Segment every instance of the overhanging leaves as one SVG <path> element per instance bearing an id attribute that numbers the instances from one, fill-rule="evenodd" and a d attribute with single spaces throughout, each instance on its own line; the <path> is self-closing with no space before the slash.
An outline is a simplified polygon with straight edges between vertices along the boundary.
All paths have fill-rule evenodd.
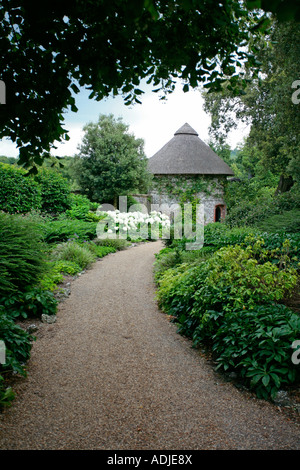
<path id="1" fill-rule="evenodd" d="M 61 2 L 46 0 L 40 5 L 26 0 L 2 0 L 0 4 L 1 37 L 0 41 L 1 63 L 1 80 L 5 81 L 7 93 L 6 105 L 0 107 L 0 138 L 8 137 L 20 147 L 20 161 L 27 167 L 38 163 L 37 158 L 48 155 L 55 140 L 63 140 L 65 133 L 61 126 L 63 111 L 69 108 L 76 113 L 77 109 L 72 93 L 76 95 L 82 86 L 91 90 L 90 97 L 100 100 L 112 93 L 126 94 L 125 103 L 141 102 L 137 97 L 140 81 L 145 78 L 155 87 L 160 86 L 166 93 L 174 91 L 174 80 L 181 78 L 193 88 L 204 82 L 215 90 L 219 89 L 225 68 L 233 72 L 239 64 L 249 61 L 249 66 L 257 67 L 246 51 L 239 49 L 241 45 L 247 46 L 251 27 L 254 35 L 265 33 L 266 24 L 262 12 L 250 11 L 239 0 L 186 0 L 161 2 L 150 0 L 138 0 L 127 2 L 120 0 L 86 2 L 82 0 Z"/>

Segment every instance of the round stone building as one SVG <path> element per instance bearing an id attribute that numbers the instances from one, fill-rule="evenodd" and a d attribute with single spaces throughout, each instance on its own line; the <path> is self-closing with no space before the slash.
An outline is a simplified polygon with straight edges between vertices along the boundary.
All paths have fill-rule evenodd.
<path id="1" fill-rule="evenodd" d="M 220 221 L 226 216 L 226 206 L 224 200 L 224 184 L 228 176 L 235 175 L 231 169 L 211 148 L 200 139 L 197 132 L 186 122 L 181 128 L 176 131 L 173 138 L 148 160 L 148 169 L 153 175 L 153 183 L 150 196 L 151 204 L 168 205 L 195 201 L 204 206 L 204 218 L 205 224 Z"/>

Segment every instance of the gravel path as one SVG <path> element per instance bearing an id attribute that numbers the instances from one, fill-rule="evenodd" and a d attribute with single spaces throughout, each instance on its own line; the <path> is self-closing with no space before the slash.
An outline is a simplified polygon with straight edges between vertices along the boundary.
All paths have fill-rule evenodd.
<path id="1" fill-rule="evenodd" d="M 176 333 L 176 327 L 158 310 L 154 297 L 155 287 L 153 282 L 152 267 L 154 255 L 162 246 L 159 241 L 137 246 L 105 257 L 72 283 L 71 296 L 60 305 L 55 325 L 41 324 L 33 347 L 28 369 L 29 376 L 17 385 L 18 397 L 13 406 L 1 415 L 0 449 L 91 450 L 96 449 L 113 450 L 176 450 L 299 449 L 299 425 L 282 414 L 273 406 L 240 391 L 214 373 L 208 361 L 191 347 L 191 342 Z"/>

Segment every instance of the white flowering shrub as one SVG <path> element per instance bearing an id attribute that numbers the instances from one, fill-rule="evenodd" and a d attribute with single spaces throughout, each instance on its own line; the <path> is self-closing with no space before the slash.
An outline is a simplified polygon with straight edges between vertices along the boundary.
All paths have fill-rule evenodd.
<path id="1" fill-rule="evenodd" d="M 97 234 L 98 238 L 111 238 L 148 239 L 169 238 L 170 234 L 170 220 L 167 215 L 156 211 L 152 211 L 149 213 L 137 212 L 121 212 L 117 210 L 100 213 L 106 217 L 100 221 L 97 227 Z"/>

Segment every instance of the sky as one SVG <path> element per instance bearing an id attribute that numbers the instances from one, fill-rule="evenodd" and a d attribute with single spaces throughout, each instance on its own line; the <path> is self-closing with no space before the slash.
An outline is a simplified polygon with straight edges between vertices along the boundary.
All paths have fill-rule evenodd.
<path id="1" fill-rule="evenodd" d="M 137 138 L 142 138 L 145 143 L 144 147 L 145 153 L 148 158 L 155 154 L 165 144 L 172 138 L 174 134 L 183 124 L 188 123 L 195 129 L 201 139 L 207 143 L 209 139 L 210 116 L 203 111 L 203 99 L 199 90 L 194 90 L 184 93 L 180 84 L 172 94 L 168 95 L 167 100 L 161 102 L 157 93 L 151 92 L 150 86 L 142 87 L 143 83 L 140 88 L 146 90 L 141 98 L 142 104 L 136 104 L 130 107 L 125 106 L 121 96 L 108 98 L 101 101 L 89 100 L 88 96 L 90 91 L 83 89 L 75 96 L 78 113 L 70 111 L 64 113 L 65 120 L 63 126 L 69 132 L 70 140 L 63 143 L 56 143 L 57 149 L 52 151 L 52 155 L 65 156 L 74 156 L 78 151 L 78 146 L 81 142 L 83 134 L 83 126 L 89 122 L 96 122 L 100 114 L 113 114 L 116 118 L 121 117 L 124 123 L 129 126 L 129 131 Z M 247 135 L 248 129 L 244 126 L 231 133 L 228 138 L 228 142 L 234 149 Z M 16 146 L 9 140 L 0 140 L 0 155 L 17 157 L 18 153 Z"/>

